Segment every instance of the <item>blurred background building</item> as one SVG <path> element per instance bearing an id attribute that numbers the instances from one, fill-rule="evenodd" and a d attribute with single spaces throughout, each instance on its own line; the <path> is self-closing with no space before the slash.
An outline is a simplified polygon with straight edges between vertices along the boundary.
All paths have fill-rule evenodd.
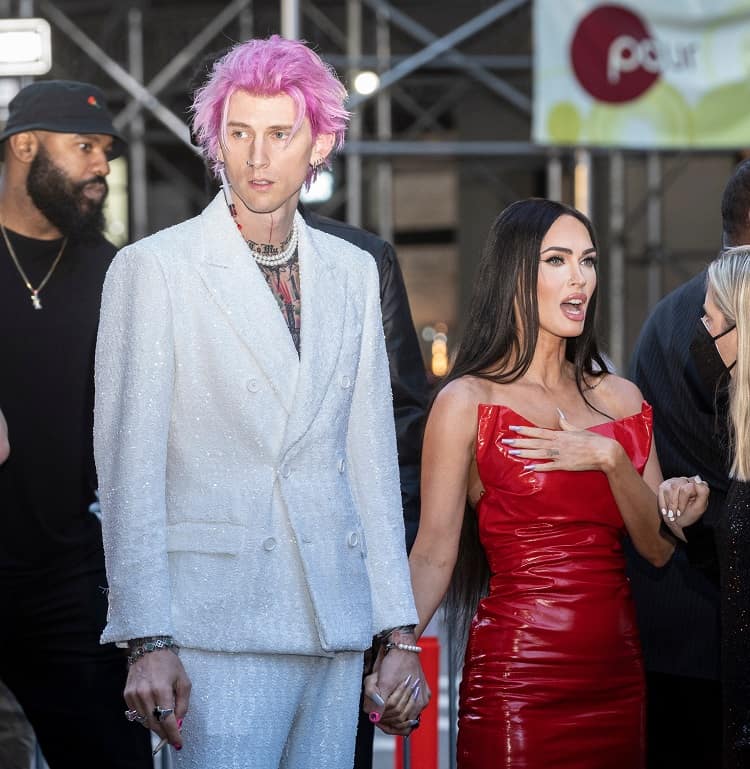
<path id="1" fill-rule="evenodd" d="M 600 327 L 608 354 L 623 367 L 646 313 L 661 295 L 696 272 L 720 247 L 720 191 L 745 142 L 718 148 L 675 146 L 651 148 L 602 146 L 600 138 L 576 129 L 576 120 L 586 120 L 563 97 L 549 120 L 536 111 L 552 130 L 544 143 L 532 143 L 534 20 L 560 30 L 560 22 L 551 17 L 557 6 L 568 20 L 604 3 L 467 0 L 145 0 L 0 0 L 0 19 L 43 18 L 50 24 L 52 67 L 40 77 L 93 81 L 105 90 L 119 124 L 130 137 L 130 152 L 113 171 L 109 218 L 111 238 L 123 244 L 199 212 L 215 189 L 190 143 L 187 112 L 191 92 L 216 54 L 238 40 L 284 31 L 308 40 L 334 65 L 349 88 L 355 117 L 344 153 L 335 160 L 328 188 L 318 192 L 314 205 L 324 213 L 366 227 L 396 242 L 427 364 L 438 375 L 445 372 L 444 336 L 449 352 L 467 304 L 476 263 L 491 220 L 509 201 L 531 195 L 551 196 L 578 205 L 592 215 L 602 240 Z M 0 123 L 6 103 L 26 79 L 9 75 L 2 62 L 12 54 L 0 39 Z M 750 3 L 733 3 L 734 14 L 750 16 Z M 739 91 L 731 101 L 737 110 L 746 108 Z"/>

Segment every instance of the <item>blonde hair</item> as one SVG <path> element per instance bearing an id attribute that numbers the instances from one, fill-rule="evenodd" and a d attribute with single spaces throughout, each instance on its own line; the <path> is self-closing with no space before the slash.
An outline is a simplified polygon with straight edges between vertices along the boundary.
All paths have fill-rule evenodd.
<path id="1" fill-rule="evenodd" d="M 729 326 L 735 325 L 737 336 L 737 358 L 729 386 L 729 421 L 732 458 L 730 472 L 731 477 L 744 481 L 750 480 L 750 246 L 739 246 L 725 249 L 716 260 L 708 266 L 708 281 L 716 305 Z"/>

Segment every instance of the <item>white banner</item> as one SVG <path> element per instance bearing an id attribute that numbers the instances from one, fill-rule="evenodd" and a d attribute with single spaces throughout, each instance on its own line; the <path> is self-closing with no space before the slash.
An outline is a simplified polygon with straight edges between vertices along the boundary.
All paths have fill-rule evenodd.
<path id="1" fill-rule="evenodd" d="M 587 0 L 534 0 L 534 87 L 532 137 L 535 142 L 552 145 L 574 145 L 645 149 L 750 147 L 750 0 L 625 0 L 617 4 Z"/>

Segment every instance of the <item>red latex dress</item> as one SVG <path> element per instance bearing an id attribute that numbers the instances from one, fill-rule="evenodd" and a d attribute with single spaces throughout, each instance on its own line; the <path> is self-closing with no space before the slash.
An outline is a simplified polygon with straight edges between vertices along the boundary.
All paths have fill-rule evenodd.
<path id="1" fill-rule="evenodd" d="M 489 594 L 481 601 L 471 628 L 462 682 L 459 718 L 458 761 L 460 769 L 641 769 L 644 763 L 644 676 L 634 608 L 626 576 L 622 544 L 625 528 L 605 475 L 600 472 L 533 472 L 522 468 L 531 461 L 510 456 L 501 438 L 519 437 L 508 426 L 532 424 L 507 406 L 479 405 L 477 465 L 485 491 L 477 508 L 480 538 L 489 562 L 491 575 Z M 652 412 L 645 402 L 640 413 L 589 428 L 619 441 L 640 473 L 648 458 L 652 437 Z"/>

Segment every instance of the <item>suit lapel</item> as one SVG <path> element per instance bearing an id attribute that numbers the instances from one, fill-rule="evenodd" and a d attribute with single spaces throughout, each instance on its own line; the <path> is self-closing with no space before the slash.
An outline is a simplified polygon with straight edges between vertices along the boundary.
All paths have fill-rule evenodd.
<path id="1" fill-rule="evenodd" d="M 345 271 L 336 271 L 336 261 L 325 251 L 327 244 L 320 243 L 326 236 L 308 227 L 297 212 L 295 216 L 299 229 L 299 244 L 301 303 L 301 354 L 296 396 L 287 429 L 285 444 L 288 448 L 304 434 L 317 414 L 337 365 L 340 352 L 345 324 L 346 302 Z"/>
<path id="2" fill-rule="evenodd" d="M 212 297 L 238 335 L 250 350 L 289 413 L 293 407 L 300 363 L 296 350 L 277 303 L 262 274 L 250 255 L 247 245 L 234 224 L 220 192 L 201 215 L 202 241 L 197 269 Z M 301 276 L 302 292 L 302 329 L 304 350 L 305 280 Z"/>

